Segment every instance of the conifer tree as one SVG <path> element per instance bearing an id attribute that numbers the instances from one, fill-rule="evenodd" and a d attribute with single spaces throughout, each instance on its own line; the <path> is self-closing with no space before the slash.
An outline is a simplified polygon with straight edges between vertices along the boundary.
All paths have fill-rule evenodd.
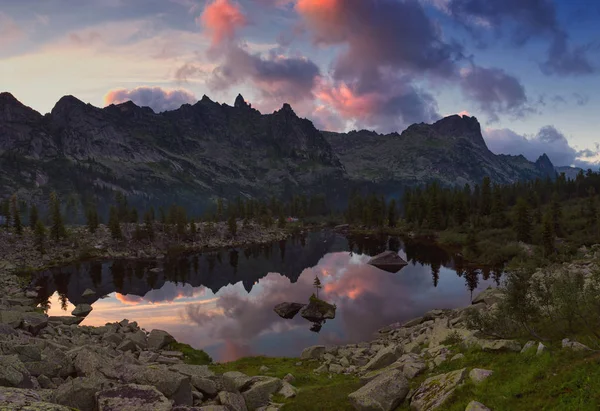
<path id="1" fill-rule="evenodd" d="M 277 221 L 278 228 L 283 229 L 286 225 L 286 221 L 285 216 L 282 209 L 281 208 L 279 214 L 278 219 L 278 223 Z"/>
<path id="2" fill-rule="evenodd" d="M 396 201 L 395 199 L 391 199 L 391 200 L 388 207 L 388 226 L 392 228 L 396 227 L 397 218 Z"/>
<path id="3" fill-rule="evenodd" d="M 95 207 L 95 206 L 90 205 L 86 214 L 87 220 L 87 227 L 89 232 L 93 234 L 95 233 L 99 225 L 99 220 L 98 213 Z"/>
<path id="4" fill-rule="evenodd" d="M 153 215 L 151 211 L 150 212 L 146 212 L 144 216 L 144 228 L 146 232 L 146 236 L 148 237 L 150 241 L 154 241 L 154 230 Z"/>
<path id="5" fill-rule="evenodd" d="M 61 238 L 66 238 L 66 230 L 64 224 L 62 215 L 60 209 L 60 201 L 56 192 L 52 192 L 50 195 L 50 217 L 51 221 L 50 234 L 51 238 L 57 243 Z"/>
<path id="6" fill-rule="evenodd" d="M 237 222 L 235 218 L 235 216 L 231 215 L 228 220 L 228 229 L 229 233 L 232 237 L 236 237 L 237 233 Z"/>
<path id="7" fill-rule="evenodd" d="M 552 211 L 550 210 L 545 213 L 543 220 L 542 233 L 542 244 L 544 251 L 544 255 L 548 256 L 554 253 L 554 241 L 555 237 L 553 220 Z"/>
<path id="8" fill-rule="evenodd" d="M 2 203 L 1 208 L 1 212 L 5 219 L 4 224 L 5 229 L 9 229 L 11 225 L 11 217 L 10 204 L 9 199 L 5 199 Z"/>
<path id="9" fill-rule="evenodd" d="M 109 220 L 108 225 L 111 233 L 111 237 L 116 240 L 121 240 L 123 237 L 121 229 L 118 211 L 116 207 L 112 206 L 111 205 L 109 213 Z"/>
<path id="10" fill-rule="evenodd" d="M 132 223 L 136 223 L 136 225 L 139 221 L 139 217 L 137 209 L 134 207 L 133 206 L 129 213 L 130 215 L 129 222 Z"/>
<path id="11" fill-rule="evenodd" d="M 562 227 L 561 223 L 562 217 L 562 211 L 559 199 L 558 193 L 554 192 L 552 198 L 550 207 L 554 233 L 557 237 L 562 235 Z"/>
<path id="12" fill-rule="evenodd" d="M 197 228 L 194 219 L 191 219 L 190 222 L 190 235 L 192 238 L 194 242 L 197 234 Z"/>
<path id="13" fill-rule="evenodd" d="M 17 198 L 15 194 L 11 198 L 11 204 L 13 220 L 13 226 L 15 230 L 16 234 L 21 235 L 23 231 L 23 228 L 20 215 L 20 211 Z"/>
<path id="14" fill-rule="evenodd" d="M 46 232 L 46 228 L 42 221 L 38 219 L 35 226 L 34 231 L 35 245 L 37 249 L 41 254 L 45 253 Z"/>
<path id="15" fill-rule="evenodd" d="M 589 187 L 588 192 L 588 197 L 586 210 L 587 216 L 587 223 L 593 233 L 597 233 L 598 229 L 597 227 L 598 223 L 598 212 L 596 204 L 596 193 L 594 187 Z"/>
<path id="16" fill-rule="evenodd" d="M 520 197 L 517 201 L 515 208 L 515 212 L 514 229 L 517 234 L 518 241 L 521 241 L 526 243 L 531 241 L 531 234 L 532 226 L 530 212 L 530 207 L 527 201 Z"/>
<path id="17" fill-rule="evenodd" d="M 489 215 L 491 212 L 492 199 L 491 192 L 491 183 L 490 179 L 487 175 L 483 180 L 481 189 L 480 210 L 480 215 L 485 216 Z"/>
<path id="18" fill-rule="evenodd" d="M 315 276 L 315 277 L 313 284 L 314 288 L 315 286 L 316 292 L 316 296 L 318 300 L 319 297 L 319 291 L 322 287 L 320 279 L 319 280 L 318 276 Z"/>
<path id="19" fill-rule="evenodd" d="M 35 204 L 32 204 L 31 208 L 30 209 L 29 221 L 29 225 L 32 231 L 35 231 L 36 226 L 39 219 L 39 215 L 38 210 Z"/>

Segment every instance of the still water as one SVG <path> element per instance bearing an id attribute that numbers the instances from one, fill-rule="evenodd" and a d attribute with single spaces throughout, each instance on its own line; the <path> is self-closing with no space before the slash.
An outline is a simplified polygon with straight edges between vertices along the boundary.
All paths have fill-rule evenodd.
<path id="1" fill-rule="evenodd" d="M 392 237 L 362 237 L 348 238 L 332 232 L 324 231 L 311 233 L 273 244 L 213 252 L 158 261 L 118 261 L 88 262 L 45 271 L 37 275 L 32 286 L 39 288 L 39 303 L 48 308 L 48 315 L 69 315 L 75 305 L 86 302 L 92 305 L 93 310 L 81 325 L 101 325 L 127 318 L 149 331 L 156 328 L 170 332 L 177 340 L 205 350 L 217 361 L 228 361 L 249 355 L 298 356 L 304 347 L 317 344 L 340 344 L 369 340 L 375 331 L 386 325 L 407 320 L 435 308 L 453 308 L 469 305 L 472 294 L 500 281 L 500 271 L 465 269 L 460 260 L 432 245 L 407 243 Z M 325 323 L 319 333 L 309 331 L 311 324 L 298 315 L 292 320 L 281 319 L 272 308 L 283 301 L 306 303 L 314 291 L 313 282 L 317 275 L 323 284 L 319 297 L 337 306 L 336 318 Z M 395 250 L 410 263 L 397 273 L 389 273 L 366 264 L 370 257 L 388 249 Z M 95 291 L 95 295 L 83 297 L 82 293 L 88 288 Z"/>

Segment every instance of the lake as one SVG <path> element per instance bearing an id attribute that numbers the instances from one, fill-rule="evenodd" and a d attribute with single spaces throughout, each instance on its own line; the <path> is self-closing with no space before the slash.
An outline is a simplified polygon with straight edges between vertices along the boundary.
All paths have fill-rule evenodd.
<path id="1" fill-rule="evenodd" d="M 489 286 L 499 284 L 501 271 L 466 269 L 458 256 L 452 256 L 436 246 L 403 241 L 393 236 L 347 237 L 330 231 L 308 233 L 278 243 L 151 261 L 92 261 L 45 271 L 35 275 L 32 286 L 39 289 L 38 302 L 47 309 L 48 315 L 68 315 L 78 303 L 90 303 L 94 309 L 81 324 L 97 326 L 127 318 L 149 331 L 155 328 L 166 330 L 179 341 L 207 351 L 215 361 L 230 361 L 248 355 L 298 356 L 305 347 L 317 344 L 343 344 L 369 340 L 378 329 L 389 324 L 408 320 L 435 308 L 455 308 L 468 305 L 473 295 Z M 313 283 L 317 275 L 323 284 L 318 297 L 337 305 L 336 319 L 326 321 L 319 333 L 310 331 L 311 324 L 299 315 L 291 320 L 281 319 L 272 308 L 283 301 L 306 303 L 314 290 Z M 396 273 L 390 273 L 366 264 L 370 257 L 388 249 L 397 251 L 410 264 Z M 88 288 L 97 292 L 84 298 L 82 293 Z"/>

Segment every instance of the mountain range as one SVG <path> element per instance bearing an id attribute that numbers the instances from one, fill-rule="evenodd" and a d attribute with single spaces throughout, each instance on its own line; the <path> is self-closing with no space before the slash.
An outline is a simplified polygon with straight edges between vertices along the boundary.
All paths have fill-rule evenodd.
<path id="1" fill-rule="evenodd" d="M 413 124 L 403 132 L 384 135 L 365 130 L 340 133 L 320 131 L 308 120 L 298 117 L 288 103 L 270 114 L 262 114 L 250 106 L 240 94 L 232 106 L 215 102 L 205 96 L 194 105 L 186 104 L 175 110 L 158 113 L 130 102 L 98 108 L 70 96 L 62 97 L 48 114 L 43 115 L 24 105 L 9 93 L 0 93 L 0 199 L 18 191 L 20 198 L 41 202 L 51 190 L 85 201 L 93 199 L 99 204 L 112 199 L 116 190 L 127 194 L 133 203 L 140 206 L 178 204 L 200 211 L 219 197 L 287 198 L 294 194 L 326 194 L 332 202 L 342 203 L 352 188 L 366 188 L 388 194 L 400 193 L 403 187 L 437 180 L 445 184 L 477 184 L 487 174 L 494 182 L 505 183 L 555 175 L 555 168 L 545 154 L 533 163 L 522 156 L 495 155 L 486 147 L 477 118 L 454 115 L 432 124 Z"/>

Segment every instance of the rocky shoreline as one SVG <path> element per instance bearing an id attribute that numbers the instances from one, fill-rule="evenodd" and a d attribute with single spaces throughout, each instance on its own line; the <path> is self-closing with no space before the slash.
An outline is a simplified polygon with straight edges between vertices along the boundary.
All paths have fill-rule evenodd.
<path id="1" fill-rule="evenodd" d="M 213 411 L 278 410 L 283 406 L 275 400 L 294 398 L 299 392 L 293 383 L 298 376 L 289 374 L 282 378 L 267 376 L 250 376 L 237 371 L 215 373 L 210 366 L 188 364 L 183 353 L 172 349 L 175 339 L 163 330 L 142 330 L 136 322 L 125 320 L 98 327 L 80 326 L 81 316 L 48 317 L 36 308 L 32 298 L 17 285 L 18 290 L 4 291 L 0 304 L 0 409 L 21 410 L 47 410 L 114 411 L 118 410 Z M 312 346 L 302 351 L 297 365 L 310 365 L 313 373 L 326 375 L 343 374 L 354 376 L 362 386 L 348 396 L 349 403 L 357 410 L 394 410 L 401 404 L 409 404 L 414 411 L 441 409 L 457 388 L 468 381 L 476 385 L 493 375 L 496 370 L 466 367 L 462 363 L 463 354 L 454 351 L 457 346 L 471 347 L 489 353 L 501 352 L 542 353 L 548 348 L 542 342 L 534 341 L 523 344 L 515 340 L 487 339 L 466 327 L 468 312 L 494 310 L 503 297 L 503 290 L 487 289 L 474 298 L 470 306 L 451 310 L 434 310 L 403 324 L 392 324 L 380 330 L 371 342 L 338 346 Z M 599 268 L 600 250 L 597 246 L 583 261 L 562 264 L 569 270 L 590 273 Z M 565 339 L 561 344 L 565 350 L 592 351 L 583 344 Z M 466 410 L 487 410 L 481 398 L 473 398 Z M 456 369 L 436 374 L 437 367 L 456 363 Z M 431 376 L 415 385 L 411 383 L 426 373 Z M 261 366 L 261 371 L 268 375 L 268 368 Z M 80 307 L 82 316 L 87 307 Z"/>

